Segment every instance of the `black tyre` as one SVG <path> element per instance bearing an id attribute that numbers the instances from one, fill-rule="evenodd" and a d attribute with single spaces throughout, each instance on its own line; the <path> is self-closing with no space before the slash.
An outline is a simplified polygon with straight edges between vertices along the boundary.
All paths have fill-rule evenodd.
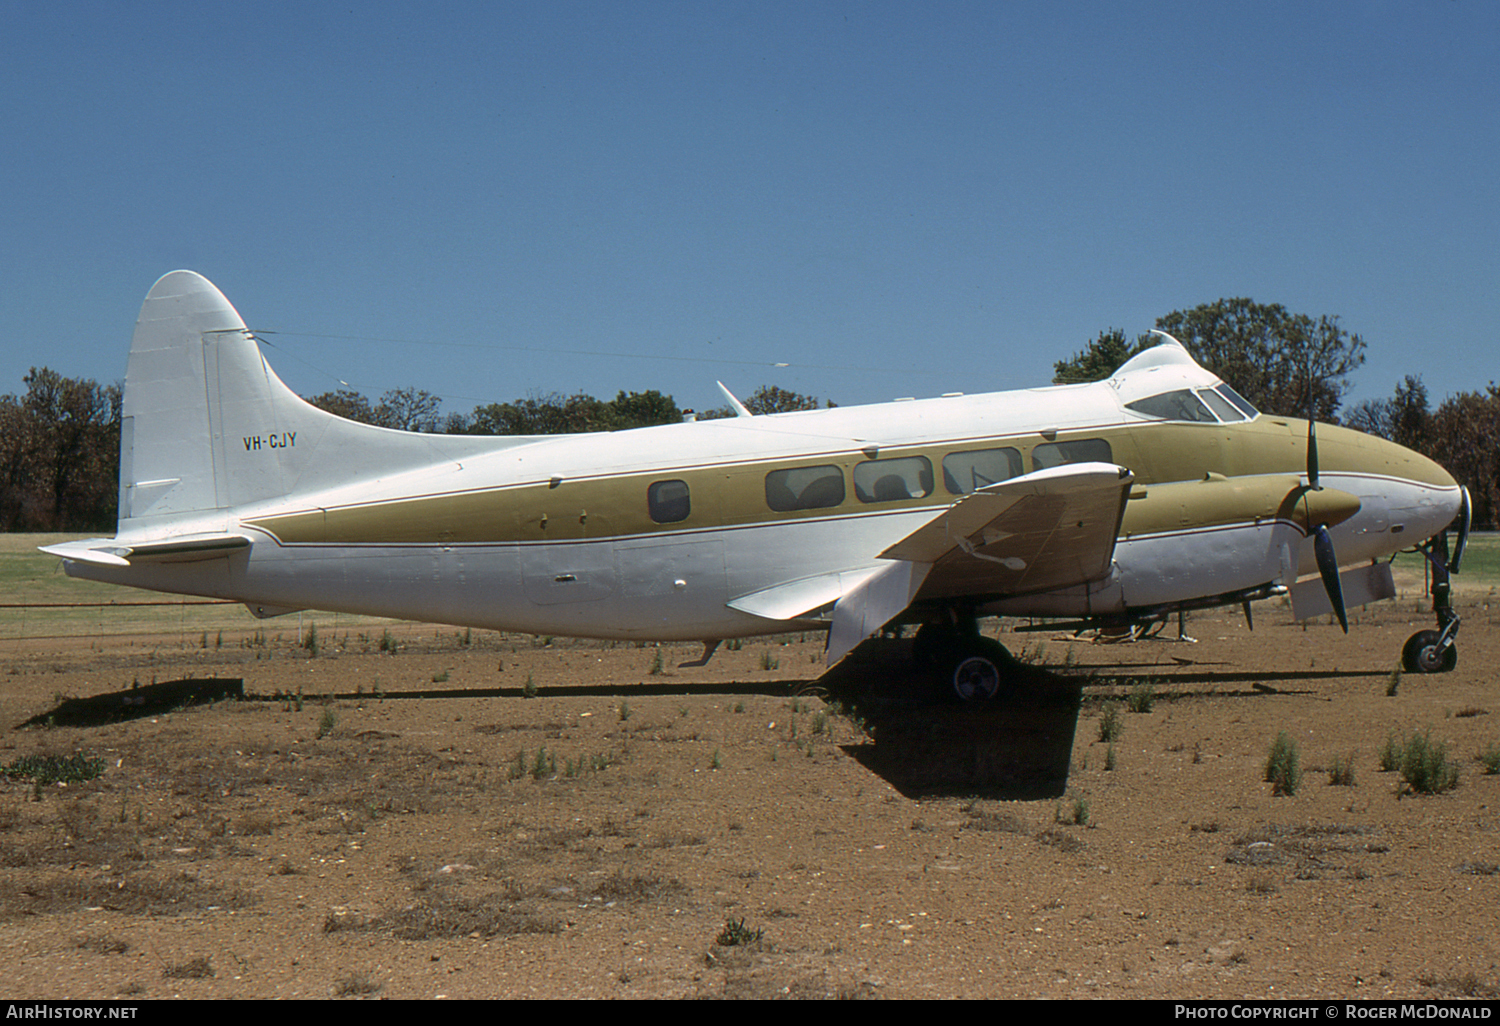
<path id="1" fill-rule="evenodd" d="M 1402 665 L 1405 671 L 1413 673 L 1443 673 L 1453 671 L 1457 662 L 1457 647 L 1451 643 L 1445 648 L 1439 648 L 1441 633 L 1436 630 L 1424 630 L 1416 633 L 1405 643 L 1402 654 Z"/>
<path id="2" fill-rule="evenodd" d="M 971 653 L 960 657 L 948 675 L 951 691 L 962 702 L 986 701 L 994 698 L 1000 689 L 1001 677 L 1001 668 L 992 657 L 986 654 Z"/>

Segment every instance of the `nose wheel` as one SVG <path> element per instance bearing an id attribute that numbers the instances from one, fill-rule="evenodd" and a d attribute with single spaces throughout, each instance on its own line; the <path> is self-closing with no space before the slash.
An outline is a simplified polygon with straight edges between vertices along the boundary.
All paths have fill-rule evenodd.
<path id="1" fill-rule="evenodd" d="M 1409 673 L 1445 673 L 1455 669 L 1458 656 L 1455 640 L 1461 620 L 1452 608 L 1450 574 L 1457 571 L 1467 541 L 1470 505 L 1466 490 L 1458 524 L 1458 537 L 1456 550 L 1450 560 L 1447 531 L 1443 531 L 1419 548 L 1432 567 L 1433 609 L 1437 623 L 1436 628 L 1419 631 L 1409 638 L 1402 650 L 1402 668 Z"/>

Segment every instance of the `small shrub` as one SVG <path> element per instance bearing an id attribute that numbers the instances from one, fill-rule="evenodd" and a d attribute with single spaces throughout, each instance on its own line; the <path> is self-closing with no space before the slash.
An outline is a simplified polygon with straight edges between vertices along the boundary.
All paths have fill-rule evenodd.
<path id="1" fill-rule="evenodd" d="M 1152 710 L 1154 703 L 1154 685 L 1149 681 L 1142 681 L 1131 687 L 1127 697 L 1127 707 L 1131 713 L 1148 713 Z"/>
<path id="2" fill-rule="evenodd" d="M 1485 774 L 1490 775 L 1500 774 L 1500 744 L 1492 743 L 1480 754 L 1479 758 L 1484 767 Z"/>
<path id="3" fill-rule="evenodd" d="M 1069 802 L 1060 803 L 1056 806 L 1054 818 L 1057 823 L 1064 825 L 1075 825 L 1084 826 L 1088 825 L 1090 818 L 1089 804 L 1085 798 L 1074 794 Z"/>
<path id="4" fill-rule="evenodd" d="M 1271 748 L 1266 762 L 1264 779 L 1273 784 L 1273 795 L 1294 795 L 1300 785 L 1301 777 L 1300 759 L 1296 743 L 1284 732 L 1280 732 Z"/>
<path id="5" fill-rule="evenodd" d="M 1335 757 L 1329 769 L 1329 784 L 1333 786 L 1355 786 L 1354 758 L 1352 753 L 1345 757 Z"/>
<path id="6" fill-rule="evenodd" d="M 1415 792 L 1425 794 L 1437 794 L 1456 788 L 1458 784 L 1458 768 L 1448 760 L 1446 744 L 1433 743 L 1426 733 L 1412 735 L 1405 744 L 1400 770 L 1402 776 Z"/>
<path id="7" fill-rule="evenodd" d="M 22 756 L 12 761 L 10 765 L 0 769 L 0 777 L 16 780 L 32 780 L 38 787 L 60 782 L 73 783 L 96 779 L 103 774 L 106 764 L 104 759 L 80 753 L 70 756 L 48 755 Z"/>
<path id="8" fill-rule="evenodd" d="M 1381 772 L 1391 772 L 1400 768 L 1404 753 L 1404 746 L 1396 737 L 1394 733 L 1389 733 L 1380 751 L 1379 758 Z"/>
<path id="9" fill-rule="evenodd" d="M 763 939 L 763 929 L 750 929 L 745 926 L 745 922 L 743 918 L 737 921 L 732 919 L 727 921 L 715 940 L 716 944 L 721 947 L 760 945 Z"/>
<path id="10" fill-rule="evenodd" d="M 183 963 L 166 965 L 163 969 L 163 977 L 171 979 L 199 979 L 215 977 L 215 973 L 208 958 L 200 956 Z"/>
<path id="11" fill-rule="evenodd" d="M 1099 741 L 1107 743 L 1117 741 L 1122 733 L 1122 724 L 1120 720 L 1118 703 L 1111 701 L 1105 703 L 1102 709 L 1099 727 Z"/>

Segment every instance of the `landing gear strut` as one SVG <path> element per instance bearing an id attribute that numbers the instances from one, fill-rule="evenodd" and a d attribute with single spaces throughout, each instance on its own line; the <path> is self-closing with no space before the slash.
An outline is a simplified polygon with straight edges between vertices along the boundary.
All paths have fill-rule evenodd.
<path id="1" fill-rule="evenodd" d="M 1010 682 L 1007 678 L 1015 660 L 999 642 L 980 635 L 976 618 L 967 611 L 951 611 L 943 621 L 926 623 L 918 631 L 913 643 L 912 656 L 919 667 L 936 667 L 941 674 L 944 694 L 965 703 L 992 699 L 1008 690 Z"/>
<path id="2" fill-rule="evenodd" d="M 1431 565 L 1433 575 L 1431 588 L 1437 629 L 1419 631 L 1408 639 L 1402 651 L 1402 666 L 1405 671 L 1413 673 L 1429 673 L 1448 672 L 1455 668 L 1458 656 L 1455 640 L 1461 620 L 1452 608 L 1450 574 L 1457 571 L 1466 545 L 1470 519 L 1470 505 L 1466 490 L 1458 522 L 1458 536 L 1456 549 L 1450 560 L 1447 529 L 1418 548 Z"/>

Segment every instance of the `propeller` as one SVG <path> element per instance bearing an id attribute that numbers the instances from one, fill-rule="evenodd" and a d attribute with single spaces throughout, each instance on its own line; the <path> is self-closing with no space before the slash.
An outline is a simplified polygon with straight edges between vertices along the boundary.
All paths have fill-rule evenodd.
<path id="1" fill-rule="evenodd" d="M 1348 624 L 1339 575 L 1339 565 L 1327 523 L 1315 522 L 1313 504 L 1307 500 L 1307 493 L 1323 491 L 1319 481 L 1319 466 L 1314 413 L 1312 405 L 1312 391 L 1309 386 L 1308 398 L 1307 485 L 1303 495 L 1308 527 L 1312 535 L 1317 566 L 1328 598 L 1344 632 L 1348 634 Z"/>

